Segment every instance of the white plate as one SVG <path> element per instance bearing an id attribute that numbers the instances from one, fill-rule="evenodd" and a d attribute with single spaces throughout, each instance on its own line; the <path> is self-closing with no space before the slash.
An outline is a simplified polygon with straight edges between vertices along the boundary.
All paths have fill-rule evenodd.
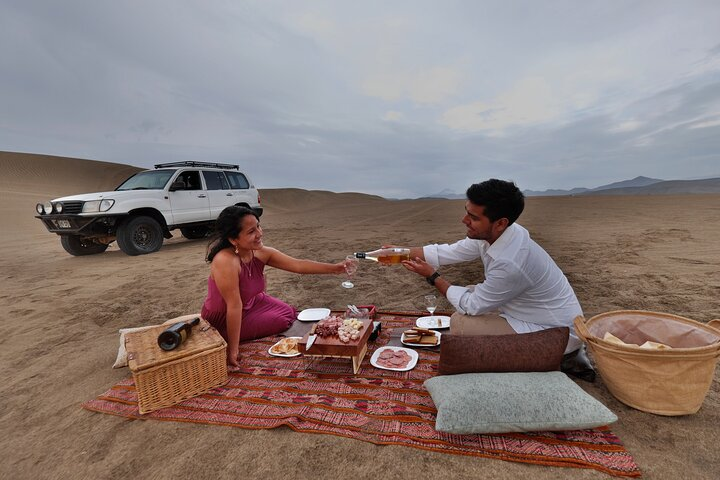
<path id="1" fill-rule="evenodd" d="M 370 360 L 371 365 L 377 368 L 382 369 L 396 371 L 406 371 L 410 370 L 415 367 L 418 360 L 418 356 L 417 352 L 411 349 L 406 348 L 402 347 L 394 347 L 386 346 L 378 349 L 374 352 Z M 407 366 L 403 368 L 394 368 L 382 366 L 377 364 L 377 360 L 382 352 L 388 349 L 391 349 L 396 351 L 399 350 L 405 351 L 411 358 Z"/>
<path id="2" fill-rule="evenodd" d="M 301 311 L 297 316 L 298 320 L 306 322 L 314 321 L 318 321 L 330 316 L 331 310 L 327 308 L 309 308 Z"/>
<path id="3" fill-rule="evenodd" d="M 410 343 L 405 341 L 406 334 L 403 332 L 401 336 L 401 343 L 405 345 L 419 347 L 434 347 L 440 345 L 441 341 L 441 333 L 436 331 L 433 332 L 437 338 L 437 342 L 435 345 L 416 343 Z"/>
<path id="4" fill-rule="evenodd" d="M 269 348 L 268 353 L 273 356 L 282 357 L 293 357 L 301 355 L 301 354 L 298 350 L 298 353 L 285 354 L 281 353 L 274 353 L 272 350 L 275 346 L 279 344 L 282 340 L 281 340 Z M 289 338 L 294 338 L 298 340 L 298 341 L 302 339 L 302 337 L 286 337 Z"/>
<path id="5" fill-rule="evenodd" d="M 435 315 L 431 317 L 421 317 L 416 320 L 416 326 L 421 328 L 430 329 L 444 329 L 450 327 L 450 317 L 441 315 Z M 438 320 L 440 320 L 442 324 L 438 324 Z"/>

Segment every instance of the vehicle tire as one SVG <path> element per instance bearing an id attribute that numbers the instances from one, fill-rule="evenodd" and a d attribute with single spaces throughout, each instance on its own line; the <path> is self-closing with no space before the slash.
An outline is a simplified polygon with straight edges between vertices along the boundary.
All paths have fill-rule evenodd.
<path id="1" fill-rule="evenodd" d="M 206 226 L 196 226 L 194 227 L 188 227 L 180 228 L 182 235 L 188 239 L 200 239 L 204 238 L 208 236 L 210 232 L 210 228 Z"/>
<path id="2" fill-rule="evenodd" d="M 159 223 L 151 217 L 145 216 L 132 217 L 123 222 L 118 228 L 116 237 L 119 248 L 128 255 L 133 256 L 152 253 L 160 249 L 163 242 L 163 232 Z"/>
<path id="3" fill-rule="evenodd" d="M 62 247 L 70 254 L 76 256 L 82 256 L 103 253 L 108 248 L 108 244 L 102 244 L 96 243 L 90 240 L 77 235 L 62 235 L 60 239 Z"/>

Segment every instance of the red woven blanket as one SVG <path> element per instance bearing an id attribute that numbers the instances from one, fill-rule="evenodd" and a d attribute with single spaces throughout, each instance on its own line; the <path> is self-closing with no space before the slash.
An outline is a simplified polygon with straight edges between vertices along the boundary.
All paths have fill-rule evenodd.
<path id="1" fill-rule="evenodd" d="M 456 435 L 434 431 L 436 410 L 423 382 L 436 374 L 439 352 L 418 348 L 419 360 L 415 368 L 406 372 L 381 370 L 370 365 L 369 359 L 375 349 L 384 345 L 413 322 L 415 317 L 385 314 L 380 316 L 383 331 L 377 341 L 372 343 L 357 375 L 353 375 L 350 359 L 277 358 L 269 355 L 268 349 L 278 338 L 259 340 L 241 344 L 243 370 L 232 373 L 226 385 L 174 406 L 143 415 L 138 412 L 137 397 L 132 379 L 122 381 L 100 396 L 83 404 L 86 409 L 130 418 L 186 421 L 254 429 L 286 426 L 298 432 L 331 434 L 365 441 L 380 445 L 394 444 L 446 453 L 493 458 L 534 464 L 595 469 L 612 475 L 634 477 L 641 476 L 638 466 L 616 436 L 607 428 L 577 431 L 520 433 L 493 435 Z"/>

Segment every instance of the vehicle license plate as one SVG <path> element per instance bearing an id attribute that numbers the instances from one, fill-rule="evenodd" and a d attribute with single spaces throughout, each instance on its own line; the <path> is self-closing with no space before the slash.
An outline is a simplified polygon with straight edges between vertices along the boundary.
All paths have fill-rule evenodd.
<path id="1" fill-rule="evenodd" d="M 56 220 L 55 222 L 58 228 L 71 228 L 71 225 L 69 221 L 67 220 Z"/>

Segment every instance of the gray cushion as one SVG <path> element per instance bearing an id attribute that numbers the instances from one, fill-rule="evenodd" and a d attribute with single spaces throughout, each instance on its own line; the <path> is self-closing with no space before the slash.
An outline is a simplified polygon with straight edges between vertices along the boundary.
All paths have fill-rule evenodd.
<path id="1" fill-rule="evenodd" d="M 575 430 L 593 428 L 617 421 L 617 416 L 602 404 L 584 391 L 562 372 L 513 372 L 509 373 L 476 373 L 434 377 L 425 381 L 424 385 L 430 393 L 437 409 L 436 430 L 455 434 Z"/>

